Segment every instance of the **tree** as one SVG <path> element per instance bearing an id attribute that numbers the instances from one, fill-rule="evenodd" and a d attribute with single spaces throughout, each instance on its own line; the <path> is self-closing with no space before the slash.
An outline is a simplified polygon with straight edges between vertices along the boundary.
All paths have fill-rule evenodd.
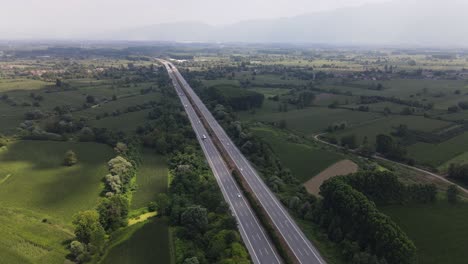
<path id="1" fill-rule="evenodd" d="M 156 202 L 158 213 L 158 214 L 163 215 L 165 215 L 168 209 L 170 202 L 169 198 L 166 194 L 162 193 L 159 193 L 156 198 Z"/>
<path id="2" fill-rule="evenodd" d="M 75 227 L 75 231 L 74 231 L 77 241 L 87 245 L 91 245 L 91 247 L 100 250 L 105 240 L 105 232 L 102 226 L 99 221 L 99 214 L 94 210 L 89 210 L 87 211 L 83 211 L 74 216 L 73 220 L 73 224 Z"/>
<path id="3" fill-rule="evenodd" d="M 125 143 L 121 142 L 117 142 L 117 143 L 114 149 L 119 155 L 124 155 L 126 154 L 128 150 L 128 146 Z"/>
<path id="4" fill-rule="evenodd" d="M 357 147 L 357 142 L 356 137 L 353 133 L 352 135 L 344 136 L 341 139 L 341 144 L 342 146 L 346 146 L 351 149 L 353 149 Z"/>
<path id="5" fill-rule="evenodd" d="M 65 154 L 64 161 L 64 165 L 68 166 L 72 166 L 76 164 L 78 160 L 76 155 L 74 151 L 70 150 L 68 150 Z"/>
<path id="6" fill-rule="evenodd" d="M 205 231 L 208 225 L 208 220 L 207 209 L 199 206 L 193 206 L 185 209 L 183 213 L 181 215 L 181 223 L 189 230 L 193 231 L 197 231 L 201 233 Z"/>
<path id="7" fill-rule="evenodd" d="M 75 240 L 70 243 L 69 247 L 72 257 L 73 255 L 73 260 L 77 263 L 82 263 L 86 262 L 90 260 L 90 256 L 87 250 L 87 249 L 86 245 L 76 240 Z"/>
<path id="8" fill-rule="evenodd" d="M 86 102 L 90 104 L 96 103 L 95 102 L 95 97 L 91 95 L 88 95 L 86 98 Z"/>
<path id="9" fill-rule="evenodd" d="M 459 198 L 459 190 L 457 186 L 455 185 L 450 185 L 447 190 L 446 193 L 447 199 L 449 203 L 454 204 L 458 202 Z"/>
<path id="10" fill-rule="evenodd" d="M 198 257 L 193 257 L 189 258 L 186 258 L 183 263 L 184 264 L 199 264 L 199 262 L 197 258 Z"/>
<path id="11" fill-rule="evenodd" d="M 380 153 L 385 154 L 391 151 L 393 144 L 393 140 L 390 136 L 382 134 L 380 134 L 376 136 L 376 151 Z"/>
<path id="12" fill-rule="evenodd" d="M 99 219 L 101 224 L 105 230 L 110 231 L 116 230 L 118 228 L 127 225 L 127 218 L 129 210 L 129 202 L 124 196 L 120 195 L 114 195 L 109 197 L 102 200 L 98 206 L 97 210 L 99 213 Z"/>

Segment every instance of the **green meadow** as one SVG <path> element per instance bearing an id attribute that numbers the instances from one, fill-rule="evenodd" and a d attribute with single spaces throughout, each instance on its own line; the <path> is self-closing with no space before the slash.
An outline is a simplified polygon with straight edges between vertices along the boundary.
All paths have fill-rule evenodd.
<path id="1" fill-rule="evenodd" d="M 299 181 L 304 182 L 308 180 L 329 166 L 342 159 L 341 155 L 321 149 L 316 146 L 303 143 L 295 143 L 287 140 L 289 134 L 266 127 L 254 127 L 252 130 L 255 135 L 267 142 L 284 165 L 291 170 L 292 173 Z"/>
<path id="2" fill-rule="evenodd" d="M 10 144 L 0 152 L 0 211 L 0 252 L 8 261 L 2 263 L 63 263 L 67 252 L 64 242 L 74 237 L 71 222 L 72 216 L 79 211 L 94 208 L 97 203 L 102 187 L 101 179 L 107 172 L 106 162 L 114 155 L 113 150 L 105 145 L 93 143 L 54 142 L 46 141 L 17 141 Z M 78 163 L 71 167 L 63 166 L 64 153 L 68 150 L 72 150 L 77 154 Z"/>

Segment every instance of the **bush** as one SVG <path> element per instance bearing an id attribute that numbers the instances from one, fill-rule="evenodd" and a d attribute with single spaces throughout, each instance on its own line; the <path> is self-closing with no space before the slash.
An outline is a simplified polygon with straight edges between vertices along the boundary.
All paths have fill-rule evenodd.
<path id="1" fill-rule="evenodd" d="M 155 212 L 157 209 L 157 205 L 156 203 L 152 201 L 153 202 L 149 202 L 148 207 L 148 211 L 151 212 Z"/>
<path id="2" fill-rule="evenodd" d="M 68 166 L 72 166 L 76 164 L 78 160 L 76 154 L 71 150 L 70 150 L 65 153 L 64 164 L 64 165 Z"/>

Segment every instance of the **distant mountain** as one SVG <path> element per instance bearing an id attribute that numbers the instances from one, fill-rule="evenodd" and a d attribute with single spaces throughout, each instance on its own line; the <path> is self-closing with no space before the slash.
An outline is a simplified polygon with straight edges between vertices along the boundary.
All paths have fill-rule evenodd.
<path id="1" fill-rule="evenodd" d="M 115 32 L 103 37 L 111 39 L 142 40 L 172 41 L 231 42 L 284 42 L 299 43 L 304 42 L 338 44 L 393 44 L 429 46 L 455 46 L 468 47 L 468 0 L 399 0 L 390 2 L 377 4 L 370 4 L 358 7 L 352 7 L 317 13 L 308 14 L 294 17 L 277 19 L 247 21 L 220 27 L 214 27 L 206 24 L 195 22 L 190 22 L 163 24 Z"/>

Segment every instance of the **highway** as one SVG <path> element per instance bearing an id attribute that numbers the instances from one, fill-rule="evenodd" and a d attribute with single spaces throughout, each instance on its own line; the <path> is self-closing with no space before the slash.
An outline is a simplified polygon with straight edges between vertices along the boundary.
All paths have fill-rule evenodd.
<path id="1" fill-rule="evenodd" d="M 224 130 L 219 124 L 173 64 L 164 60 L 167 65 L 172 65 L 172 73 L 176 76 L 183 87 L 203 116 L 221 143 L 226 152 L 234 162 L 238 170 L 246 181 L 268 215 L 296 258 L 297 262 L 303 264 L 322 264 L 326 263 L 316 248 L 306 237 L 281 203 L 265 184 L 257 172 L 231 140 Z"/>
<path id="2" fill-rule="evenodd" d="M 269 239 L 266 232 L 261 225 L 255 215 L 248 202 L 243 196 L 241 191 L 227 166 L 195 111 L 193 107 L 178 83 L 173 71 L 165 61 L 161 61 L 165 66 L 172 80 L 173 85 L 186 112 L 196 136 L 224 197 L 238 223 L 239 230 L 242 238 L 250 254 L 253 263 L 272 264 L 279 263 L 283 263 L 272 243 Z"/>

